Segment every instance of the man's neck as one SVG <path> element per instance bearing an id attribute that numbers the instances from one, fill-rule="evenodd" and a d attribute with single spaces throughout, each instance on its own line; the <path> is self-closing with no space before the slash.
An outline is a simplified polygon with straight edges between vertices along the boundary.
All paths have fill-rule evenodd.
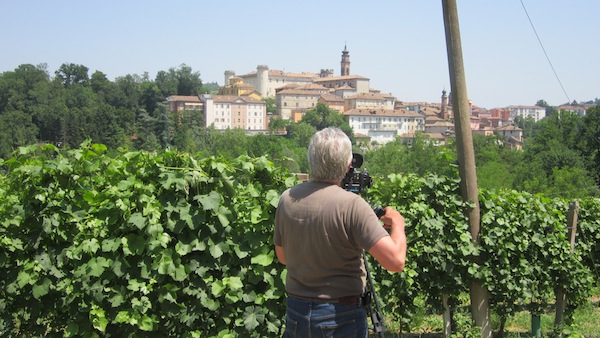
<path id="1" fill-rule="evenodd" d="M 332 184 L 340 186 L 341 184 L 341 180 L 311 180 L 311 182 L 321 183 L 325 183 Z"/>

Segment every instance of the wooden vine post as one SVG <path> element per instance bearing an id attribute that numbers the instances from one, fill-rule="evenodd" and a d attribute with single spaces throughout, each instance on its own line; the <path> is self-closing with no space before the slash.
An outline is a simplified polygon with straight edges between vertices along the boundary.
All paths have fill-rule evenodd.
<path id="1" fill-rule="evenodd" d="M 474 245 L 479 245 L 480 221 L 480 210 L 474 152 L 472 134 L 470 123 L 470 116 L 464 69 L 456 0 L 442 0 L 447 50 L 451 84 L 451 90 L 457 149 L 461 182 L 461 194 L 464 201 L 470 202 L 472 206 L 468 211 L 469 227 Z M 489 308 L 489 294 L 486 286 L 475 280 L 471 283 L 471 312 L 476 325 L 481 328 L 481 338 L 492 338 Z"/>

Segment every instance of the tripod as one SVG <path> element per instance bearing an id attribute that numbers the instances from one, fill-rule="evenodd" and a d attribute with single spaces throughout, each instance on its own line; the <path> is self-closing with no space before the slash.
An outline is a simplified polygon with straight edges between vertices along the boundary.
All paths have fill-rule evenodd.
<path id="1" fill-rule="evenodd" d="M 367 280 L 367 286 L 364 297 L 364 302 L 367 313 L 371 320 L 373 326 L 373 330 L 381 337 L 385 337 L 384 333 L 387 330 L 385 326 L 381 312 L 380 306 L 374 286 L 368 263 L 367 256 L 363 250 L 363 258 L 366 272 Z M 379 219 L 385 213 L 383 209 L 379 207 L 377 207 L 373 210 Z M 375 306 L 374 310 L 372 306 L 373 302 Z"/>

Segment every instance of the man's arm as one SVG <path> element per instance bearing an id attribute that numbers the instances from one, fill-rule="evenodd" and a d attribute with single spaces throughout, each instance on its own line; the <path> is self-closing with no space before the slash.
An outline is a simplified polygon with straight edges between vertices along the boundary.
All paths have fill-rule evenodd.
<path id="1" fill-rule="evenodd" d="M 379 219 L 384 223 L 384 227 L 391 229 L 390 236 L 385 236 L 375 243 L 368 251 L 386 270 L 393 272 L 401 272 L 404 268 L 405 264 L 407 247 L 406 238 L 404 227 L 404 219 L 399 212 L 389 207 L 384 208 L 385 214 Z"/>
<path id="2" fill-rule="evenodd" d="M 285 265 L 286 263 L 285 257 L 284 250 L 282 246 L 275 245 L 275 249 L 276 255 L 278 259 L 281 263 Z"/>

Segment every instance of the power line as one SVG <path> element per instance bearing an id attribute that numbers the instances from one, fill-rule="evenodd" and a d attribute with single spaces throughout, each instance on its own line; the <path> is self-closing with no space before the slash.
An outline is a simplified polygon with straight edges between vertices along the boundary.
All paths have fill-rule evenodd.
<path id="1" fill-rule="evenodd" d="M 551 68 L 556 78 L 566 97 L 567 97 L 568 103 L 572 103 L 560 79 L 557 74 L 547 53 L 538 34 L 523 2 L 523 0 L 520 0 L 521 3 L 527 17 L 535 34 L 538 41 L 542 49 Z"/>

